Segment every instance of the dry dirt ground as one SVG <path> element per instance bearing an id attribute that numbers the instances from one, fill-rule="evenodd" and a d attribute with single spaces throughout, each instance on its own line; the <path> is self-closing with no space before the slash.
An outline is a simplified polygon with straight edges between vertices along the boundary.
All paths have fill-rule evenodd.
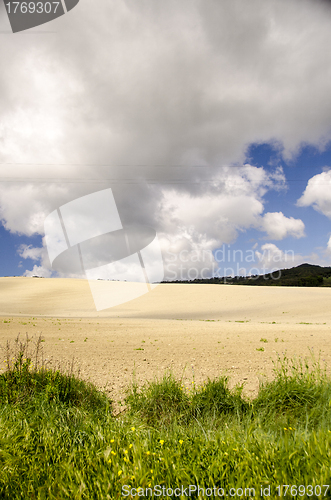
<path id="1" fill-rule="evenodd" d="M 87 280 L 20 278 L 0 278 L 0 345 L 3 349 L 7 340 L 13 342 L 19 333 L 23 339 L 26 334 L 35 341 L 40 334 L 44 340 L 42 344 L 45 358 L 54 362 L 75 360 L 75 365 L 82 377 L 105 389 L 117 403 L 123 401 L 125 389 L 134 378 L 140 384 L 170 370 L 190 388 L 193 381 L 197 384 L 221 374 L 229 375 L 230 385 L 243 384 L 246 397 L 252 397 L 256 394 L 260 380 L 271 377 L 277 355 L 290 357 L 309 356 L 312 352 L 326 362 L 328 371 L 331 364 L 331 288 L 295 288 L 213 285 L 161 284 L 149 293 L 123 305 L 96 312 Z M 4 369 L 4 351 L 0 350 L 0 366 Z"/>

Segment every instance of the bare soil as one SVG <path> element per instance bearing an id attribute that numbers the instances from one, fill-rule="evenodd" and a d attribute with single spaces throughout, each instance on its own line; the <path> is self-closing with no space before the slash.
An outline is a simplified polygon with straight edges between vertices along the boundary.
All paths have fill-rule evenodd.
<path id="1" fill-rule="evenodd" d="M 318 355 L 331 368 L 331 288 L 299 288 L 180 284 L 161 284 L 145 295 L 119 306 L 96 312 L 87 280 L 20 278 L 0 278 L 0 344 L 3 348 L 8 340 L 13 342 L 19 333 L 23 339 L 26 334 L 35 340 L 42 334 L 45 358 L 52 362 L 70 362 L 74 357 L 76 366 L 83 378 L 106 390 L 116 402 L 123 401 L 125 389 L 133 379 L 141 384 L 170 370 L 189 387 L 222 374 L 229 375 L 230 385 L 243 384 L 246 397 L 255 397 L 261 379 L 272 376 L 277 355 L 291 357 Z M 4 352 L 0 351 L 0 367 L 4 369 Z"/>

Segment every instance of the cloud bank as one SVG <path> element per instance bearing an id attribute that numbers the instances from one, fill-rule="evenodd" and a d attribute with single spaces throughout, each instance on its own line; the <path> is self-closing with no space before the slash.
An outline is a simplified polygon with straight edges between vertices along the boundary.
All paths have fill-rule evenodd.
<path id="1" fill-rule="evenodd" d="M 3 36 L 1 40 L 0 64 L 3 69 L 0 86 L 0 155 L 1 167 L 0 216 L 4 227 L 9 231 L 27 235 L 43 234 L 43 221 L 49 213 L 68 201 L 111 186 L 123 221 L 150 225 L 158 231 L 165 252 L 186 249 L 189 254 L 198 248 L 214 249 L 225 242 L 233 242 L 241 232 L 254 227 L 273 240 L 304 236 L 304 222 L 281 212 L 264 214 L 264 197 L 270 189 L 284 189 L 286 182 L 281 169 L 259 168 L 244 163 L 246 149 L 251 143 L 273 142 L 287 160 L 296 154 L 303 142 L 323 149 L 330 139 L 331 108 L 328 72 L 331 65 L 331 8 L 327 3 L 310 0 L 261 0 L 221 2 L 214 0 L 187 0 L 156 3 L 151 0 L 94 3 L 90 0 L 84 0 L 69 14 L 52 23 L 53 34 Z M 318 200 L 313 182 L 301 199 L 301 206 L 312 205 L 323 213 L 331 214 L 327 194 L 320 191 Z"/>

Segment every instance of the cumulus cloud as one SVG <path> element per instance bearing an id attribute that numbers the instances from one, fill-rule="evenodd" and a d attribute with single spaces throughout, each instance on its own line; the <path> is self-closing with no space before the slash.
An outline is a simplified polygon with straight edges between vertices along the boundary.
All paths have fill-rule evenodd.
<path id="1" fill-rule="evenodd" d="M 192 267 L 201 273 L 203 268 L 211 276 L 218 266 L 214 258 L 196 258 L 197 254 L 212 255 L 212 251 L 224 244 L 233 242 L 240 232 L 260 225 L 260 218 L 264 208 L 263 196 L 268 189 L 279 189 L 283 184 L 284 179 L 278 171 L 275 179 L 274 173 L 269 174 L 262 168 L 246 165 L 235 168 L 223 168 L 215 177 L 209 187 L 205 187 L 202 192 L 192 194 L 173 188 L 164 190 L 162 200 L 159 205 L 158 229 L 161 239 L 166 267 L 174 271 L 175 263 L 181 270 L 181 279 L 186 278 L 185 271 Z"/>
<path id="2" fill-rule="evenodd" d="M 18 250 L 18 254 L 24 259 L 40 260 L 40 259 L 44 253 L 45 252 L 43 248 L 32 247 L 32 245 L 21 244 Z"/>
<path id="3" fill-rule="evenodd" d="M 0 190 L 0 219 L 7 230 L 20 234 L 43 234 L 43 221 L 52 210 L 80 196 L 108 187 L 112 188 L 123 221 L 150 225 L 158 230 L 165 249 L 184 248 L 191 252 L 199 248 L 213 249 L 224 242 L 233 241 L 241 230 L 260 226 L 264 208 L 263 196 L 271 189 L 284 189 L 285 180 L 281 169 L 258 168 L 243 164 L 246 148 L 253 142 L 274 141 L 285 158 L 295 154 L 303 141 L 322 148 L 330 138 L 331 103 L 329 99 L 329 83 L 324 70 L 331 66 L 331 53 L 327 49 L 331 42 L 331 10 L 326 3 L 309 0 L 233 0 L 226 2 L 211 0 L 187 0 L 156 3 L 151 0 L 100 3 L 96 9 L 93 0 L 85 0 L 68 14 L 52 22 L 53 34 L 2 36 L 0 65 L 3 70 L 0 85 L 0 161 L 9 163 L 1 171 L 2 186 Z M 270 237 L 278 239 L 287 235 L 298 237 L 304 233 L 300 221 L 280 216 L 279 228 Z"/>
<path id="4" fill-rule="evenodd" d="M 330 237 L 327 244 L 327 252 L 330 253 L 331 253 L 331 235 Z"/>
<path id="5" fill-rule="evenodd" d="M 303 207 L 312 206 L 316 210 L 331 219 L 331 192 L 330 188 L 331 180 L 331 170 L 329 170 L 316 175 L 309 179 L 308 183 L 303 194 L 297 202 L 297 206 Z"/>
<path id="6" fill-rule="evenodd" d="M 52 276 L 52 273 L 50 269 L 46 267 L 42 266 L 34 265 L 32 270 L 26 270 L 23 274 L 23 276 L 29 277 L 36 276 L 46 278 L 48 278 Z"/>
<path id="7" fill-rule="evenodd" d="M 278 269 L 287 268 L 293 267 L 302 263 L 302 256 L 294 254 L 293 250 L 288 250 L 284 251 L 278 248 L 275 244 L 271 243 L 267 243 L 261 246 L 261 251 L 256 250 L 255 254 L 257 258 L 258 264 L 262 269 L 261 274 L 264 274 L 266 272 Z"/>
<path id="8" fill-rule="evenodd" d="M 298 254 L 289 249 L 283 250 L 272 243 L 267 243 L 262 245 L 260 250 L 255 250 L 256 262 L 256 266 L 260 273 L 263 274 L 281 269 L 291 268 L 307 262 L 321 266 L 330 266 L 330 261 L 329 256 L 325 251 L 323 256 L 314 252 L 307 255 Z M 330 238 L 328 246 L 331 252 L 331 245 Z"/>
<path id="9" fill-rule="evenodd" d="M 287 217 L 281 212 L 268 212 L 263 216 L 262 221 L 261 228 L 267 233 L 267 237 L 276 240 L 280 240 L 286 238 L 284 237 L 292 236 L 296 238 L 301 238 L 305 236 L 305 228 L 304 224 L 302 220 L 291 217 Z"/>
<path id="10" fill-rule="evenodd" d="M 4 160 L 21 162 L 85 162 L 119 164 L 165 164 L 201 160 L 211 165 L 242 159 L 245 145 L 255 141 L 280 140 L 288 156 L 304 141 L 323 146 L 327 137 L 330 113 L 328 80 L 325 76 L 325 68 L 330 66 L 331 56 L 327 48 L 331 41 L 330 27 L 331 11 L 321 3 L 311 0 L 262 0 L 219 2 L 214 0 L 172 1 L 159 5 L 149 0 L 141 2 L 101 3 L 96 10 L 93 0 L 85 0 L 68 15 L 53 21 L 54 35 L 2 37 L 3 50 L 0 63 L 7 70 L 3 76 L 1 104 L 1 156 Z"/>
<path id="11" fill-rule="evenodd" d="M 17 182 L 8 183 L 4 182 L 0 184 L 0 219 L 6 229 L 13 233 L 29 236 L 44 234 L 44 221 L 47 215 L 59 205 L 68 200 L 68 196 L 70 196 L 70 189 L 67 185 L 42 182 L 38 184 L 32 182 L 27 179 L 27 182 L 15 183 Z M 78 188 L 76 190 L 77 194 L 83 191 Z"/>
<path id="12" fill-rule="evenodd" d="M 17 253 L 24 259 L 30 259 L 39 263 L 34 265 L 32 270 L 25 270 L 23 276 L 31 277 L 32 276 L 40 276 L 46 278 L 50 277 L 54 274 L 52 271 L 49 260 L 46 248 L 44 247 L 34 247 L 30 245 L 23 244 L 19 246 Z M 22 263 L 20 263 L 19 267 L 22 267 Z"/>

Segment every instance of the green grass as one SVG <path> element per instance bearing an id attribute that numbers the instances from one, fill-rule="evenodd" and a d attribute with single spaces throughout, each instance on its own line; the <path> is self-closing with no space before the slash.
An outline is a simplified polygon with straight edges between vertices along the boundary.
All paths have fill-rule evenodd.
<path id="1" fill-rule="evenodd" d="M 231 488 L 255 488 L 255 496 L 261 498 L 260 489 L 270 487 L 270 498 L 278 498 L 275 488 L 279 485 L 330 485 L 331 447 L 331 382 L 318 362 L 296 361 L 281 358 L 275 366 L 274 380 L 262 383 L 258 395 L 252 402 L 243 398 L 242 385 L 229 390 L 227 377 L 208 380 L 201 386 L 192 385 L 189 390 L 170 373 L 139 388 L 136 383 L 127 389 L 126 411 L 115 415 L 110 401 L 92 385 L 81 381 L 71 370 L 49 368 L 40 355 L 40 342 L 36 346 L 38 353 L 30 356 L 28 352 L 29 342 L 17 343 L 14 355 L 7 346 L 7 369 L 0 377 L 0 499 L 103 499 L 131 498 L 121 495 L 129 490 L 123 486 L 150 488 L 157 484 L 165 488 L 198 485 L 202 488 L 223 488 L 225 496 Z M 331 498 L 330 491 L 324 496 L 310 495 L 310 490 L 300 498 Z M 289 491 L 285 498 L 299 498 Z M 190 498 L 200 498 L 192 490 Z"/>

